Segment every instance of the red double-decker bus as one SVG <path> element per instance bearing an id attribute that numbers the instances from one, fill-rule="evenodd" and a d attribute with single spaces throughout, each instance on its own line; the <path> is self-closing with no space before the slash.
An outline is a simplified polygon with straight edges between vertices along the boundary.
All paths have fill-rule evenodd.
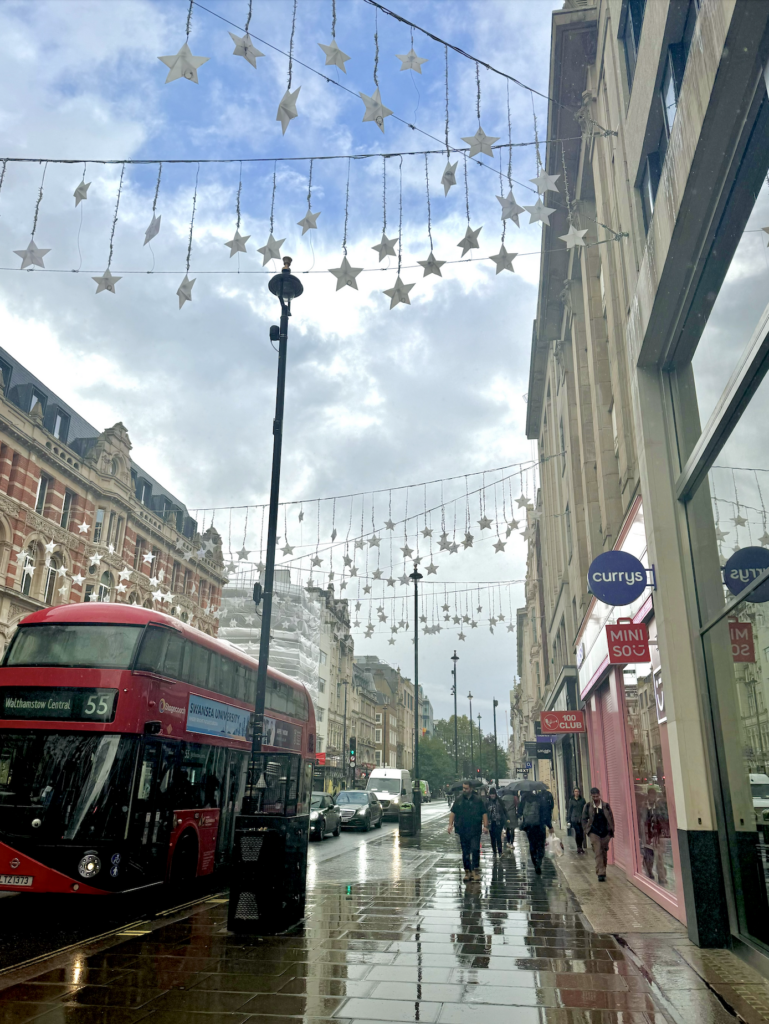
<path id="1" fill-rule="evenodd" d="M 0 667 L 0 890 L 93 894 L 124 892 L 210 874 L 227 861 L 235 815 L 241 812 L 248 787 L 257 663 L 227 643 L 214 639 L 167 615 L 127 604 L 91 603 L 55 607 L 31 614 L 19 624 Z M 314 708 L 304 685 L 269 669 L 262 751 L 284 756 L 260 758 L 258 772 L 259 805 L 262 810 L 298 814 L 308 813 L 315 744 Z"/>

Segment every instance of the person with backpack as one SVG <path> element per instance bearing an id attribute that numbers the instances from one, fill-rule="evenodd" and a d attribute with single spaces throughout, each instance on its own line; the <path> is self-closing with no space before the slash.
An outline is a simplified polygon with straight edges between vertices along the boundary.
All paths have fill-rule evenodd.
<path id="1" fill-rule="evenodd" d="M 510 792 L 510 790 L 505 790 L 501 798 L 505 810 L 506 818 L 505 826 L 508 849 L 511 853 L 514 843 L 514 833 L 517 820 L 518 798 L 517 794 Z"/>
<path id="2" fill-rule="evenodd" d="M 595 868 L 599 882 L 606 882 L 607 856 L 610 842 L 614 834 L 614 821 L 612 811 L 608 803 L 602 800 L 600 791 L 596 786 L 590 789 L 591 801 L 584 806 L 582 818 L 582 823 L 584 831 L 591 843 L 595 857 Z"/>
<path id="3" fill-rule="evenodd" d="M 527 791 L 522 794 L 518 810 L 520 826 L 528 836 L 531 859 L 537 875 L 542 873 L 541 867 L 544 856 L 547 829 L 553 832 L 552 823 L 552 796 L 543 788 L 532 791 Z"/>
<path id="4" fill-rule="evenodd" d="M 579 787 L 575 786 L 573 790 L 573 794 L 569 801 L 567 811 L 567 821 L 569 825 L 573 830 L 577 848 L 577 853 L 581 855 L 585 853 L 584 845 L 585 839 L 582 823 L 582 816 L 586 803 Z"/>
<path id="5" fill-rule="evenodd" d="M 501 799 L 498 795 L 496 789 L 493 785 L 489 790 L 486 808 L 492 847 L 493 858 L 502 857 L 502 835 L 507 815 Z"/>

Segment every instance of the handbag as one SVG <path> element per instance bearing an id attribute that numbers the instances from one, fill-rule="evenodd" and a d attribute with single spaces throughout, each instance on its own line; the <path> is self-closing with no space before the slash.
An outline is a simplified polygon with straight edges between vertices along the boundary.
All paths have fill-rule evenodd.
<path id="1" fill-rule="evenodd" d="M 563 856 L 564 852 L 564 847 L 560 838 L 556 835 L 552 835 L 547 838 L 545 851 L 548 856 L 555 858 Z"/>

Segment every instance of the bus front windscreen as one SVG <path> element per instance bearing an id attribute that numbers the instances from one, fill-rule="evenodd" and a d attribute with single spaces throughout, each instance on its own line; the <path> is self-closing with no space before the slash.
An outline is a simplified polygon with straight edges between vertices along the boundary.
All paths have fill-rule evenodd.
<path id="1" fill-rule="evenodd" d="M 111 624 L 60 623 L 21 626 L 14 636 L 3 663 L 7 667 L 33 666 L 98 668 L 107 669 L 127 669 L 131 666 L 136 647 L 143 630 L 142 625 Z"/>
<path id="2" fill-rule="evenodd" d="M 60 841 L 89 842 L 118 839 L 124 836 L 137 738 L 105 734 L 37 732 L 6 732 L 0 738 L 0 833 L 12 836 L 28 836 L 48 842 Z"/>

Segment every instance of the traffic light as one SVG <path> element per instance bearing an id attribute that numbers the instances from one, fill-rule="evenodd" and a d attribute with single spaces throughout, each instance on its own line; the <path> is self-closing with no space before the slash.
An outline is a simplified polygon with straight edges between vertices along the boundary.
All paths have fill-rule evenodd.
<path id="1" fill-rule="evenodd" d="M 481 774 L 481 770 L 479 766 L 477 769 L 476 767 L 476 774 L 479 778 Z"/>
<path id="2" fill-rule="evenodd" d="M 356 766 L 356 738 L 351 736 L 349 743 L 349 767 L 354 769 Z"/>

